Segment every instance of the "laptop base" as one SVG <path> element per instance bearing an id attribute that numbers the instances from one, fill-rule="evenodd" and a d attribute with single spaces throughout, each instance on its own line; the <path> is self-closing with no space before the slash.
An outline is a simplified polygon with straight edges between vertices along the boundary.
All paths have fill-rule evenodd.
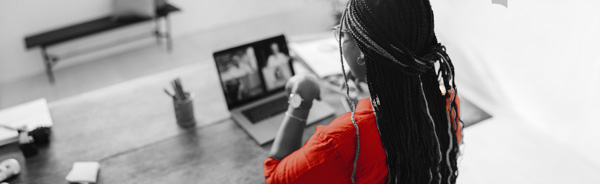
<path id="1" fill-rule="evenodd" d="M 250 122 L 243 114 L 242 111 L 254 107 L 255 104 L 260 104 L 264 103 L 262 99 L 260 101 L 238 109 L 231 110 L 232 117 L 236 123 L 237 123 L 260 145 L 266 144 L 274 139 L 282 123 L 286 113 L 282 113 L 263 120 L 255 123 Z M 318 101 L 314 101 L 308 117 L 306 126 L 309 126 L 317 122 L 333 115 L 335 111 L 332 107 L 324 102 Z M 280 94 L 274 95 L 268 98 L 264 99 L 266 101 L 274 99 L 281 96 L 286 94 L 282 93 Z"/>

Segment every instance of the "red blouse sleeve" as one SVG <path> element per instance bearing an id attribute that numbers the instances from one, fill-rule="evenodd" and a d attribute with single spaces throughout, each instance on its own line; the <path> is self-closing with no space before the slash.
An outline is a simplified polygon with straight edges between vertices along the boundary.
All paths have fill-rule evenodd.
<path id="1" fill-rule="evenodd" d="M 306 142 L 304 146 L 284 158 L 280 161 L 270 157 L 264 161 L 264 174 L 266 183 L 349 183 L 343 179 L 348 178 L 345 167 L 346 165 L 341 155 L 336 149 L 335 144 L 328 144 L 335 139 L 323 135 L 319 129 L 324 127 L 318 127 L 312 137 Z"/>

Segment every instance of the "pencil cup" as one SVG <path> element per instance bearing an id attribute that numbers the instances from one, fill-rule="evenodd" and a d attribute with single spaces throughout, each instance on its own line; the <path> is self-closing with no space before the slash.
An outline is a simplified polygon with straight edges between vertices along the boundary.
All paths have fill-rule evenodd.
<path id="1" fill-rule="evenodd" d="M 195 121 L 193 107 L 193 100 L 194 96 L 193 93 L 186 93 L 186 98 L 182 100 L 174 99 L 174 106 L 176 118 L 178 125 L 182 127 L 190 127 L 195 126 L 196 122 Z"/>

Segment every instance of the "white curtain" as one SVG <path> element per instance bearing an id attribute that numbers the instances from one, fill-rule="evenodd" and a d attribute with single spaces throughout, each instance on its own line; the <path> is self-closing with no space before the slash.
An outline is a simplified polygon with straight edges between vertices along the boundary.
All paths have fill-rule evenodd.
<path id="1" fill-rule="evenodd" d="M 440 41 L 445 44 L 456 67 L 458 89 L 464 96 L 494 115 L 519 117 L 545 134 L 552 140 L 571 148 L 580 154 L 600 164 L 600 124 L 600 1 L 594 0 L 508 0 L 508 8 L 497 4 L 492 4 L 491 0 L 431 0 L 436 18 L 436 32 Z"/>

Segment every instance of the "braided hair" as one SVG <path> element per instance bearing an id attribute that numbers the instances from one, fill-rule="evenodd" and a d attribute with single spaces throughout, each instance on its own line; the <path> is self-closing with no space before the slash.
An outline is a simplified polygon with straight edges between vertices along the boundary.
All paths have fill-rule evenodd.
<path id="1" fill-rule="evenodd" d="M 366 78 L 369 89 L 383 148 L 385 149 L 389 183 L 455 183 L 458 175 L 457 160 L 459 150 L 456 132 L 460 122 L 457 111 L 457 104 L 455 100 L 457 92 L 454 80 L 454 67 L 443 45 L 438 42 L 434 32 L 433 13 L 429 0 L 350 0 L 342 17 L 340 31 L 345 24 L 363 54 L 366 64 Z M 356 149 L 353 172 L 351 178 L 353 182 L 360 145 L 358 131 L 353 112 L 352 120 L 356 130 Z M 450 98 L 450 107 L 446 109 L 446 98 Z M 446 91 L 442 94 L 439 87 L 442 83 Z M 437 72 L 435 65 L 439 65 Z"/>

